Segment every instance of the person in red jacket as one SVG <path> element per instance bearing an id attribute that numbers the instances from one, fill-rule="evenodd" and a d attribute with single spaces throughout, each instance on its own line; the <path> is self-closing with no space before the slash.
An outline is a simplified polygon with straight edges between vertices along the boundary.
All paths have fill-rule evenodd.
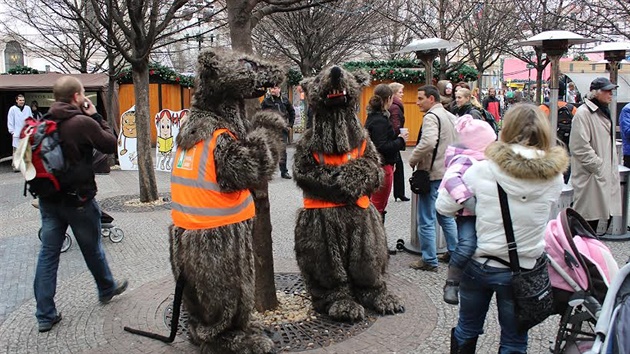
<path id="1" fill-rule="evenodd" d="M 495 88 L 491 87 L 488 90 L 488 96 L 483 100 L 482 104 L 484 109 L 490 112 L 498 123 L 501 119 L 501 109 L 500 100 L 496 96 L 496 92 Z"/>

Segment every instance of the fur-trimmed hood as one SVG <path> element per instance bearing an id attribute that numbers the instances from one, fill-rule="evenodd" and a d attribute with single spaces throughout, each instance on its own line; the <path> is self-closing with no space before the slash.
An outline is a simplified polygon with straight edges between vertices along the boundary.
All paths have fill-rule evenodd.
<path id="1" fill-rule="evenodd" d="M 554 147 L 547 153 L 534 149 L 515 144 L 508 144 L 501 142 L 495 142 L 488 147 L 485 152 L 486 157 L 493 162 L 506 174 L 519 179 L 536 180 L 548 180 L 556 177 L 567 169 L 569 161 L 566 152 L 563 148 L 558 146 Z"/>

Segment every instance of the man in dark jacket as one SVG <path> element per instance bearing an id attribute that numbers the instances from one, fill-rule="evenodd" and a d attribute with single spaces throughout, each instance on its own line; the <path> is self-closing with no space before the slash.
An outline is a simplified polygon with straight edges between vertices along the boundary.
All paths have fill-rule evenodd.
<path id="1" fill-rule="evenodd" d="M 283 116 L 287 123 L 287 129 L 283 133 L 284 148 L 280 157 L 279 166 L 282 178 L 287 179 L 292 179 L 288 172 L 287 165 L 287 159 L 286 146 L 288 143 L 288 130 L 293 128 L 295 117 L 295 111 L 291 103 L 285 98 L 280 95 L 281 91 L 280 87 L 274 87 L 270 89 L 270 94 L 265 98 L 261 104 L 261 109 L 266 110 L 270 110 L 278 113 Z"/>
<path id="2" fill-rule="evenodd" d="M 488 91 L 488 96 L 484 99 L 482 104 L 484 109 L 490 112 L 494 117 L 497 123 L 501 120 L 501 109 L 500 100 L 496 96 L 496 92 L 495 88 L 490 87 Z"/>
<path id="3" fill-rule="evenodd" d="M 37 304 L 36 315 L 39 325 L 39 332 L 47 332 L 62 319 L 61 313 L 57 312 L 54 300 L 60 252 L 66 229 L 70 226 L 81 249 L 85 261 L 96 282 L 100 302 L 104 304 L 127 289 L 127 280 L 118 283 L 114 280 L 101 245 L 101 212 L 94 198 L 97 190 L 92 162 L 94 148 L 106 154 L 115 153 L 117 140 L 107 123 L 85 95 L 84 88 L 79 80 L 70 76 L 64 76 L 56 81 L 53 87 L 55 101 L 49 111 L 51 118 L 57 122 L 65 162 L 67 169 L 60 178 L 61 191 L 51 196 L 39 196 L 39 207 L 42 221 L 41 236 L 42 243 L 37 264 L 34 285 L 34 291 Z"/>

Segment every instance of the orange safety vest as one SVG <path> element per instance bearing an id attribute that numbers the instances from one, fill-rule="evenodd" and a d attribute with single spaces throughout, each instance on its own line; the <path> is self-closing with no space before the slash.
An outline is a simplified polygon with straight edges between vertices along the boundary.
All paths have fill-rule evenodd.
<path id="1" fill-rule="evenodd" d="M 227 133 L 235 139 L 237 138 L 227 129 L 218 129 L 213 133 L 211 141 L 205 140 L 201 141 L 191 148 L 187 150 L 177 147 L 171 176 L 172 216 L 173 223 L 177 226 L 190 230 L 214 228 L 244 221 L 255 217 L 255 206 L 250 192 L 246 189 L 228 193 L 222 192 L 217 182 L 214 154 L 217 139 L 220 134 Z"/>
<path id="2" fill-rule="evenodd" d="M 339 166 L 345 164 L 350 160 L 359 158 L 364 154 L 366 147 L 366 142 L 364 139 L 361 146 L 354 149 L 348 153 L 337 155 L 318 153 L 313 153 L 314 158 L 319 164 L 323 164 L 335 166 Z M 334 203 L 332 202 L 304 197 L 304 208 L 307 209 L 330 208 L 335 207 L 344 206 L 347 204 L 339 203 Z M 369 196 L 362 196 L 356 201 L 356 205 L 364 209 L 368 208 L 370 204 Z"/>

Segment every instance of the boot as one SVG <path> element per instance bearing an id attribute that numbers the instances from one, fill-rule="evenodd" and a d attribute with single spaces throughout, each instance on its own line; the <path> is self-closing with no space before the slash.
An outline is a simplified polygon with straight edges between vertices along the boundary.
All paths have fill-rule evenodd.
<path id="1" fill-rule="evenodd" d="M 459 346 L 455 336 L 455 328 L 452 328 L 451 331 L 450 354 L 475 354 L 478 337 L 470 339 L 463 344 Z"/>
<path id="2" fill-rule="evenodd" d="M 443 289 L 444 292 L 443 297 L 444 301 L 449 304 L 456 305 L 459 303 L 458 298 L 459 283 L 462 275 L 462 270 L 457 267 L 453 266 L 449 266 L 447 275 L 447 279 L 445 285 Z"/>

